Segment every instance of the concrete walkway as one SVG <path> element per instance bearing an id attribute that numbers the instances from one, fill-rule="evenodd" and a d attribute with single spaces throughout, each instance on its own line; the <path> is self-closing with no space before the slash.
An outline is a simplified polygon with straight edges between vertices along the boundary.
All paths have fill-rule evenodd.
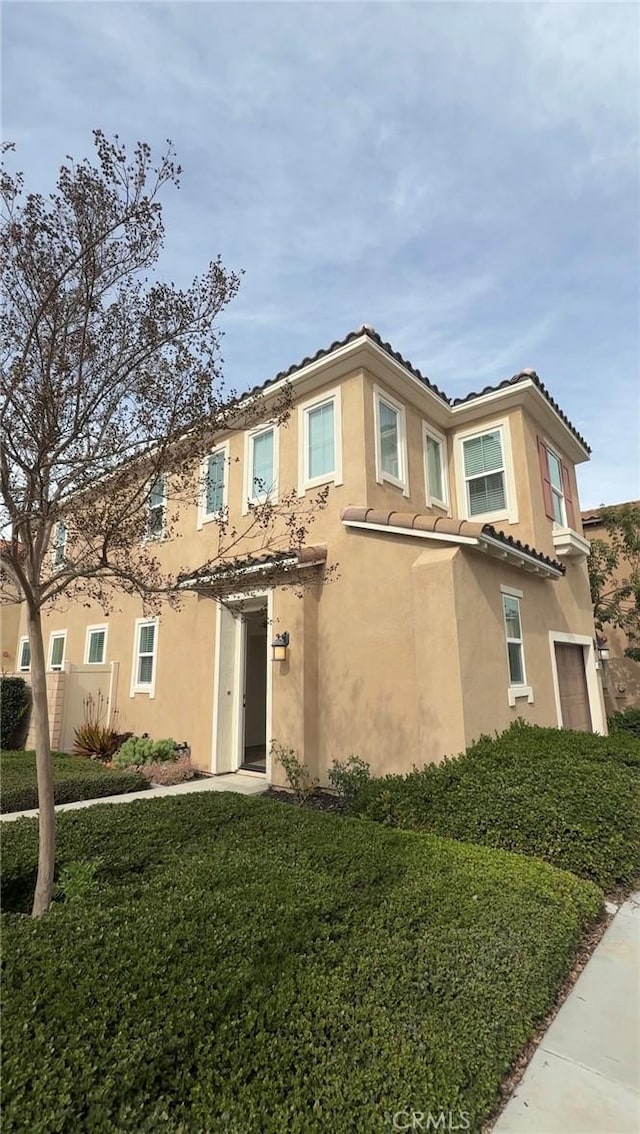
<path id="1" fill-rule="evenodd" d="M 257 795 L 265 791 L 268 786 L 264 776 L 241 772 L 237 774 L 225 774 L 188 782 L 172 786 L 159 786 L 145 790 L 58 805 L 54 808 L 56 813 L 81 809 L 101 804 L 128 803 L 138 800 L 155 799 L 163 797 L 215 791 L 229 791 L 247 795 Z M 0 814 L 0 821 L 12 821 L 22 817 L 38 818 L 38 809 Z"/>
<path id="2" fill-rule="evenodd" d="M 494 1134 L 637 1134 L 640 1130 L 640 893 L 636 893 L 620 908 L 538 1047 L 521 1081 L 494 1126 Z"/>

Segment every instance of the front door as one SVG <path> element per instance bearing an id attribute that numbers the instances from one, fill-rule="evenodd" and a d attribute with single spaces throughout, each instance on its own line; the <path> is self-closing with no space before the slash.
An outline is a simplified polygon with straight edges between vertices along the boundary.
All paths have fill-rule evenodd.
<path id="1" fill-rule="evenodd" d="M 249 611 L 243 615 L 244 625 L 243 706 L 241 766 L 244 770 L 266 773 L 267 677 L 268 652 L 267 609 L 265 605 L 258 609 Z"/>
<path id="2" fill-rule="evenodd" d="M 585 668 L 584 649 L 582 645 L 555 642 L 555 652 L 562 720 L 563 728 L 593 732 Z"/>

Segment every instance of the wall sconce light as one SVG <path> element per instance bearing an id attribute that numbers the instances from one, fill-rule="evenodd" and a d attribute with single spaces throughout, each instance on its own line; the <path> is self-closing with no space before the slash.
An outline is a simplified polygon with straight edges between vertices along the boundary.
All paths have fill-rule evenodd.
<path id="1" fill-rule="evenodd" d="M 287 650 L 289 645 L 290 637 L 288 632 L 284 630 L 284 632 L 276 636 L 272 643 L 273 661 L 285 661 L 287 657 Z"/>
<path id="2" fill-rule="evenodd" d="M 598 635 L 596 639 L 597 646 L 597 650 L 600 661 L 607 661 L 610 657 L 610 651 L 608 646 L 606 637 Z"/>

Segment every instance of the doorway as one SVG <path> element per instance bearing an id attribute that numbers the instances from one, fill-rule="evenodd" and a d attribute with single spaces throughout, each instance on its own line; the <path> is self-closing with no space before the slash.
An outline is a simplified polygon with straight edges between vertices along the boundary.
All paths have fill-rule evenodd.
<path id="1" fill-rule="evenodd" d="M 244 625 L 244 664 L 242 668 L 244 674 L 241 761 L 240 768 L 248 771 L 266 773 L 267 717 L 267 675 L 268 653 L 267 609 L 266 603 L 259 608 L 242 614 Z"/>
<path id="2" fill-rule="evenodd" d="M 592 732 L 592 724 L 585 666 L 584 649 L 582 645 L 555 641 L 556 668 L 562 723 L 563 728 Z"/>

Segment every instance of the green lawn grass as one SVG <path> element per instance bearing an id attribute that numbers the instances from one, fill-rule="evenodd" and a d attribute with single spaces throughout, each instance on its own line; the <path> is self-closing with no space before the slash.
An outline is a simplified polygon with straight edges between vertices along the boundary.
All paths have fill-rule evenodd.
<path id="1" fill-rule="evenodd" d="M 67 754 L 53 753 L 54 795 L 56 804 L 66 803 L 124 793 L 150 787 L 144 777 L 138 774 L 112 770 L 86 758 Z M 0 812 L 4 813 L 34 809 L 38 806 L 35 751 L 0 751 Z"/>
<path id="2" fill-rule="evenodd" d="M 67 877 L 67 898 L 38 922 L 18 913 L 4 914 L 3 1131 L 172 1132 L 354 1132 L 392 1129 L 390 1116 L 399 1111 L 446 1113 L 476 1131 L 497 1102 L 500 1080 L 550 1006 L 572 963 L 578 938 L 602 906 L 598 888 L 532 859 L 254 798 L 208 793 L 63 814 L 59 821 L 59 868 Z M 36 823 L 20 819 L 3 831 L 2 879 L 7 908 L 27 910 L 37 861 Z"/>
<path id="3" fill-rule="evenodd" d="M 640 741 L 626 731 L 606 737 L 582 732 L 517 725 L 494 738 L 484 737 L 458 757 L 437 765 L 428 765 L 405 776 L 390 776 L 372 780 L 357 792 L 352 811 L 387 825 L 425 830 L 439 835 L 535 856 L 593 881 L 608 891 L 632 888 L 640 873 Z"/>

